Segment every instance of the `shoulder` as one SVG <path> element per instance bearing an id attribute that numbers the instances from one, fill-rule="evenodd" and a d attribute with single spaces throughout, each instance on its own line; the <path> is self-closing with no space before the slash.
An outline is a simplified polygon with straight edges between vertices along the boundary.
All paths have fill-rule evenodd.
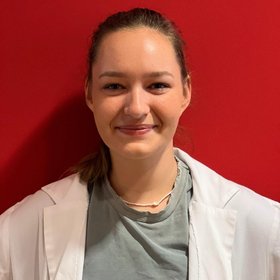
<path id="1" fill-rule="evenodd" d="M 178 157 L 187 163 L 191 171 L 193 182 L 193 200 L 202 204 L 219 209 L 225 209 L 232 210 L 236 213 L 238 224 L 244 229 L 246 228 L 251 231 L 255 230 L 259 230 L 259 232 L 267 232 L 271 229 L 279 228 L 280 204 L 277 202 L 260 195 L 246 187 L 226 179 L 209 168 L 191 157 L 186 153 L 176 148 L 175 152 Z"/>
<path id="2" fill-rule="evenodd" d="M 0 216 L 0 222 L 6 217 L 10 216 L 19 215 L 31 214 L 47 206 L 50 206 L 62 200 L 66 197 L 68 193 L 75 184 L 75 188 L 79 189 L 80 185 L 84 185 L 79 181 L 79 177 L 77 174 L 73 174 L 62 179 L 51 183 L 42 187 L 42 188 L 33 194 L 26 197 L 8 209 L 2 214 Z"/>
<path id="3" fill-rule="evenodd" d="M 44 209 L 66 200 L 79 200 L 86 200 L 87 194 L 86 185 L 80 181 L 78 175 L 74 174 L 45 186 L 41 189 L 25 198 L 4 212 L 0 217 L 0 278 L 9 275 L 10 265 L 10 252 L 14 250 L 25 252 L 29 251 L 31 255 L 38 241 L 43 235 L 42 230 L 43 224 Z M 18 248 L 22 248 L 22 250 L 18 250 Z"/>
<path id="4" fill-rule="evenodd" d="M 85 184 L 81 183 L 77 174 L 74 174 L 54 182 L 43 187 L 35 193 L 30 195 L 26 197 L 21 201 L 17 203 L 0 215 L 0 237 L 1 239 L 3 234 L 7 233 L 8 228 L 10 229 L 14 227 L 19 228 L 34 228 L 38 222 L 38 217 L 42 216 L 45 207 L 51 206 L 58 203 L 66 198 L 69 198 L 69 192 L 71 198 L 79 200 L 81 197 L 86 198 L 86 189 Z"/>
<path id="5" fill-rule="evenodd" d="M 189 166 L 193 180 L 194 194 L 194 199 L 210 206 L 221 208 L 229 207 L 238 209 L 240 208 L 244 209 L 252 207 L 258 207 L 270 210 L 279 209 L 279 203 L 260 195 L 246 187 L 229 180 L 214 171 L 202 163 L 196 160 L 180 149 L 176 149 L 175 154 Z"/>
<path id="6" fill-rule="evenodd" d="M 48 194 L 54 202 L 56 204 L 66 200 L 86 201 L 88 196 L 87 191 L 87 185 L 85 182 L 81 181 L 79 175 L 77 174 L 73 174 L 60 180 L 52 183 L 43 187 L 42 190 Z"/>
<path id="7" fill-rule="evenodd" d="M 244 212 L 248 212 L 248 213 L 252 212 L 260 215 L 259 218 L 262 216 L 268 216 L 272 213 L 270 212 L 278 211 L 280 210 L 280 206 L 279 202 L 275 201 L 263 196 L 248 188 L 244 186 L 235 184 L 238 186 L 239 191 L 232 197 L 228 203 L 227 207 L 244 210 Z"/>
<path id="8" fill-rule="evenodd" d="M 12 219 L 16 219 L 19 221 L 21 221 L 23 217 L 31 217 L 33 216 L 44 207 L 53 204 L 53 202 L 47 194 L 41 190 L 39 190 L 36 192 L 26 197 L 25 198 L 8 209 L 2 214 L 0 216 L 0 229 L 3 223 L 7 224 Z"/>

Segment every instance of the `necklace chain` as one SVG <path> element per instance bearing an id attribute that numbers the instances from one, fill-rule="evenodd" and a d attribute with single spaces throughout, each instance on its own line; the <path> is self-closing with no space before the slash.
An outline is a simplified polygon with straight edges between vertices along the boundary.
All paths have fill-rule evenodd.
<path id="1" fill-rule="evenodd" d="M 136 203 L 127 201 L 122 198 L 121 198 L 123 202 L 124 202 L 128 205 L 136 206 L 141 207 L 156 207 L 160 205 L 164 199 L 165 199 L 169 196 L 171 195 L 172 191 L 172 190 L 168 193 L 162 198 L 158 201 L 157 201 L 150 203 Z"/>
<path id="2" fill-rule="evenodd" d="M 120 197 L 123 202 L 128 205 L 142 207 L 156 207 L 160 205 L 165 199 L 171 195 L 174 188 L 174 185 L 172 189 L 172 190 L 165 195 L 160 200 L 152 202 L 153 203 L 142 203 L 130 202 Z M 178 166 L 178 163 L 177 165 L 177 176 L 176 176 L 177 178 L 180 174 L 180 170 Z"/>

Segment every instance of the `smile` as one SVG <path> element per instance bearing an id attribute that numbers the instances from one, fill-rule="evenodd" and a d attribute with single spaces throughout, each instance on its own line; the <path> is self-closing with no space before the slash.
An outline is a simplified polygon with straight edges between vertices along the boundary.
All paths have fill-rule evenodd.
<path id="1" fill-rule="evenodd" d="M 120 132 L 129 135 L 134 136 L 138 136 L 146 134 L 153 130 L 153 129 L 158 126 L 154 125 L 146 124 L 143 124 L 139 125 L 127 125 L 117 126 L 116 129 Z"/>

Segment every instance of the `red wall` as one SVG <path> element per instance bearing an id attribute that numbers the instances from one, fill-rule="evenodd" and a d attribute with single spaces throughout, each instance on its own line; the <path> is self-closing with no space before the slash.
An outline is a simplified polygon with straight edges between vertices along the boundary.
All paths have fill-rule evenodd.
<path id="1" fill-rule="evenodd" d="M 37 0 L 2 0 L 0 4 L 0 95 L 0 143 L 1 147 L 0 166 L 1 170 L 0 195 L 0 212 L 25 196 L 35 191 L 41 186 L 62 176 L 65 170 L 79 160 L 82 156 L 95 149 L 98 139 L 91 114 L 84 104 L 83 95 L 83 81 L 87 48 L 91 31 L 101 19 L 115 11 L 140 6 L 158 9 L 176 22 L 188 43 L 187 49 L 193 80 L 193 100 L 191 108 L 185 114 L 181 122 L 185 129 L 184 133 L 178 138 L 177 145 L 186 149 L 194 156 L 228 178 L 246 185 L 260 193 L 276 200 L 280 200 L 279 180 L 280 144 L 280 119 L 279 115 L 280 95 L 280 19 L 279 15 L 280 5 L 278 0 L 245 1 L 241 0 L 229 1 L 218 0 L 204 1 L 172 1 L 166 0 L 140 1 L 124 0 L 120 1 L 66 0 L 47 1 Z"/>

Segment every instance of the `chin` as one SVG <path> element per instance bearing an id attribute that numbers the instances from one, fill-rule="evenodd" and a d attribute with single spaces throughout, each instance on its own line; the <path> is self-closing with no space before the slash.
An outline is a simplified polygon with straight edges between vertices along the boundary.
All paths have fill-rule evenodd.
<path id="1" fill-rule="evenodd" d="M 153 143 L 130 143 L 125 145 L 116 147 L 109 149 L 116 155 L 118 155 L 124 158 L 130 159 L 133 160 L 138 160 L 145 159 L 158 155 L 168 148 L 169 145 L 165 146 Z"/>
<path id="2" fill-rule="evenodd" d="M 111 150 L 114 154 L 119 155 L 124 158 L 133 159 L 144 159 L 149 157 L 158 152 L 158 149 L 153 148 L 152 145 L 150 145 L 142 143 L 131 143 L 121 147 L 116 147 L 115 149 L 111 149 Z"/>

